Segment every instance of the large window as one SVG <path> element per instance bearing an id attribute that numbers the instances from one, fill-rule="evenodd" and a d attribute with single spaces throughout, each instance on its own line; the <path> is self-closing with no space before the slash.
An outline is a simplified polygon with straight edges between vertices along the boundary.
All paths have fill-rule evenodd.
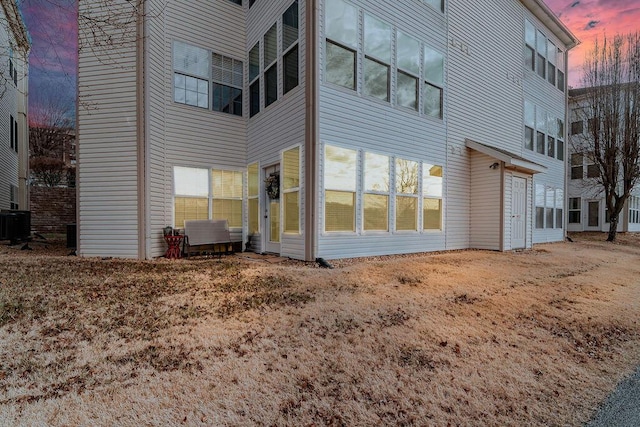
<path id="1" fill-rule="evenodd" d="M 174 101 L 180 103 L 227 113 L 242 117 L 243 105 L 243 62 L 178 41 L 173 41 Z"/>
<path id="2" fill-rule="evenodd" d="M 414 161 L 403 159 L 396 159 L 395 166 L 396 209 L 396 230 L 399 231 L 417 231 L 418 205 L 418 163 Z"/>
<path id="3" fill-rule="evenodd" d="M 9 125 L 10 131 L 10 145 L 11 149 L 15 151 L 17 153 L 19 149 L 18 136 L 18 124 L 17 120 L 12 116 L 14 115 L 10 115 L 10 121 Z"/>
<path id="4" fill-rule="evenodd" d="M 256 234 L 260 232 L 260 223 L 259 219 L 260 215 L 259 208 L 259 194 L 260 188 L 258 163 L 253 163 L 248 166 L 247 171 L 247 176 L 248 216 L 248 234 L 251 235 Z"/>
<path id="5" fill-rule="evenodd" d="M 564 199 L 563 190 L 547 186 L 540 184 L 536 184 L 535 189 L 535 225 L 537 229 L 558 229 L 563 228 L 563 207 Z"/>
<path id="6" fill-rule="evenodd" d="M 326 7 L 326 51 L 325 80 L 330 83 L 356 90 L 356 58 L 358 39 L 358 16 L 357 9 L 342 0 L 327 0 Z"/>
<path id="7" fill-rule="evenodd" d="M 283 219 L 284 233 L 300 234 L 300 147 L 296 147 L 283 152 L 282 182 L 283 200 L 284 206 L 283 211 L 284 215 Z"/>
<path id="8" fill-rule="evenodd" d="M 375 18 L 365 14 L 364 19 L 364 51 L 365 55 L 363 67 L 364 67 L 364 94 L 386 101 L 389 101 L 390 85 L 391 41 L 391 26 Z"/>
<path id="9" fill-rule="evenodd" d="M 588 156 L 585 156 L 586 164 L 587 162 L 586 168 L 587 178 L 598 178 L 600 175 L 600 169 L 593 159 Z"/>
<path id="10" fill-rule="evenodd" d="M 433 7 L 442 12 L 444 12 L 444 0 L 424 0 L 426 3 Z"/>
<path id="11" fill-rule="evenodd" d="M 389 157 L 382 155 L 367 152 L 364 156 L 364 166 L 363 223 L 363 227 L 364 231 L 388 231 L 389 195 L 390 188 L 389 187 L 390 178 Z"/>
<path id="12" fill-rule="evenodd" d="M 184 221 L 200 219 L 226 219 L 230 228 L 242 228 L 243 175 L 242 171 L 235 171 L 199 168 L 174 167 L 174 227 L 179 228 L 184 227 Z"/>
<path id="13" fill-rule="evenodd" d="M 525 19 L 525 35 L 524 58 L 525 68 L 535 72 L 542 78 L 547 80 L 551 84 L 559 89 L 564 92 L 565 80 L 564 72 L 565 64 L 564 52 L 555 45 L 552 41 L 547 39 L 544 33 L 536 29 L 533 23 Z"/>
<path id="14" fill-rule="evenodd" d="M 443 171 L 442 166 L 423 163 L 423 183 L 422 187 L 423 201 L 423 230 L 442 230 L 442 206 L 443 184 Z"/>
<path id="15" fill-rule="evenodd" d="M 185 220 L 209 219 L 209 178 L 208 169 L 178 167 L 174 167 L 174 227 L 183 229 Z"/>
<path id="16" fill-rule="evenodd" d="M 568 222 L 572 224 L 577 224 L 581 223 L 581 198 L 569 198 L 569 215 Z"/>
<path id="17" fill-rule="evenodd" d="M 424 76 L 425 80 L 423 94 L 423 110 L 426 115 L 437 118 L 442 118 L 444 73 L 444 59 L 443 55 L 425 45 L 424 54 Z"/>
<path id="18" fill-rule="evenodd" d="M 351 232 L 355 231 L 355 209 L 357 151 L 328 145 L 325 145 L 325 164 L 324 177 L 325 199 L 325 231 L 328 232 Z"/>
<path id="19" fill-rule="evenodd" d="M 524 147 L 529 150 L 532 150 L 540 154 L 555 158 L 559 160 L 564 160 L 564 121 L 547 112 L 539 106 L 525 100 L 524 105 Z"/>

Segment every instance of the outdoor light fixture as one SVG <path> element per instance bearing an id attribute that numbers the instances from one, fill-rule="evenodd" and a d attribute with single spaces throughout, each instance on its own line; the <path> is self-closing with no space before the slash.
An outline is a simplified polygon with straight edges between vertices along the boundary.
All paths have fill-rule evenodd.
<path id="1" fill-rule="evenodd" d="M 491 170 L 492 169 L 497 169 L 499 167 L 499 163 L 497 162 L 495 162 L 489 166 Z"/>

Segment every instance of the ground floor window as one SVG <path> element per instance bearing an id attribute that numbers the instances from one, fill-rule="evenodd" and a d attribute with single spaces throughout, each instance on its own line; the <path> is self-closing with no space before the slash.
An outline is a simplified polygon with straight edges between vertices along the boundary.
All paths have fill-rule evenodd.
<path id="1" fill-rule="evenodd" d="M 259 218 L 259 191 L 260 187 L 259 182 L 259 167 L 257 162 L 252 164 L 247 167 L 247 176 L 248 216 L 248 231 L 249 235 L 260 233 Z"/>
<path id="2" fill-rule="evenodd" d="M 563 218 L 564 190 L 541 184 L 535 184 L 535 227 L 538 229 L 563 229 Z"/>
<path id="3" fill-rule="evenodd" d="M 581 223 L 581 198 L 569 198 L 569 217 L 568 222 L 571 224 L 577 224 Z"/>
<path id="4" fill-rule="evenodd" d="M 243 180 L 243 172 L 239 171 L 199 168 L 180 167 L 176 166 L 174 170 L 174 228 L 183 228 L 185 220 L 214 219 L 226 219 L 230 228 L 242 228 Z"/>
<path id="5" fill-rule="evenodd" d="M 636 224 L 640 223 L 640 197 L 634 196 L 630 196 L 629 201 L 629 222 Z"/>
<path id="6" fill-rule="evenodd" d="M 440 231 L 443 227 L 443 167 L 429 162 L 397 158 L 387 155 L 329 145 L 325 145 L 323 166 L 324 206 L 324 232 L 374 232 L 407 231 L 419 232 L 436 230 Z"/>

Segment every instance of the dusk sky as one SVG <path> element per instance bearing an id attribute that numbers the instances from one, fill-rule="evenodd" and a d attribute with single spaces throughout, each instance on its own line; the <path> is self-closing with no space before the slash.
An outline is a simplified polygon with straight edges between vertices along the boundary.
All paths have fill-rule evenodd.
<path id="1" fill-rule="evenodd" d="M 30 105 L 32 110 L 40 103 L 52 97 L 70 105 L 71 111 L 75 106 L 76 69 L 77 47 L 76 0 L 18 0 L 33 43 L 30 59 Z M 570 52 L 569 86 L 581 87 L 581 68 L 586 53 L 591 48 L 596 37 L 612 36 L 618 33 L 627 33 L 640 30 L 640 0 L 546 0 L 547 4 L 580 40 L 582 44 Z"/>

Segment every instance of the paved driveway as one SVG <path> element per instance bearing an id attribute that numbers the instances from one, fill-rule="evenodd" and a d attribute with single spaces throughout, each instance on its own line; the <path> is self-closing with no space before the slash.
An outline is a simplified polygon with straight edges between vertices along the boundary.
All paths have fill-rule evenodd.
<path id="1" fill-rule="evenodd" d="M 586 427 L 636 427 L 640 426 L 640 367 L 634 374 L 619 384 L 616 390 L 609 396 L 593 419 L 588 423 Z"/>

